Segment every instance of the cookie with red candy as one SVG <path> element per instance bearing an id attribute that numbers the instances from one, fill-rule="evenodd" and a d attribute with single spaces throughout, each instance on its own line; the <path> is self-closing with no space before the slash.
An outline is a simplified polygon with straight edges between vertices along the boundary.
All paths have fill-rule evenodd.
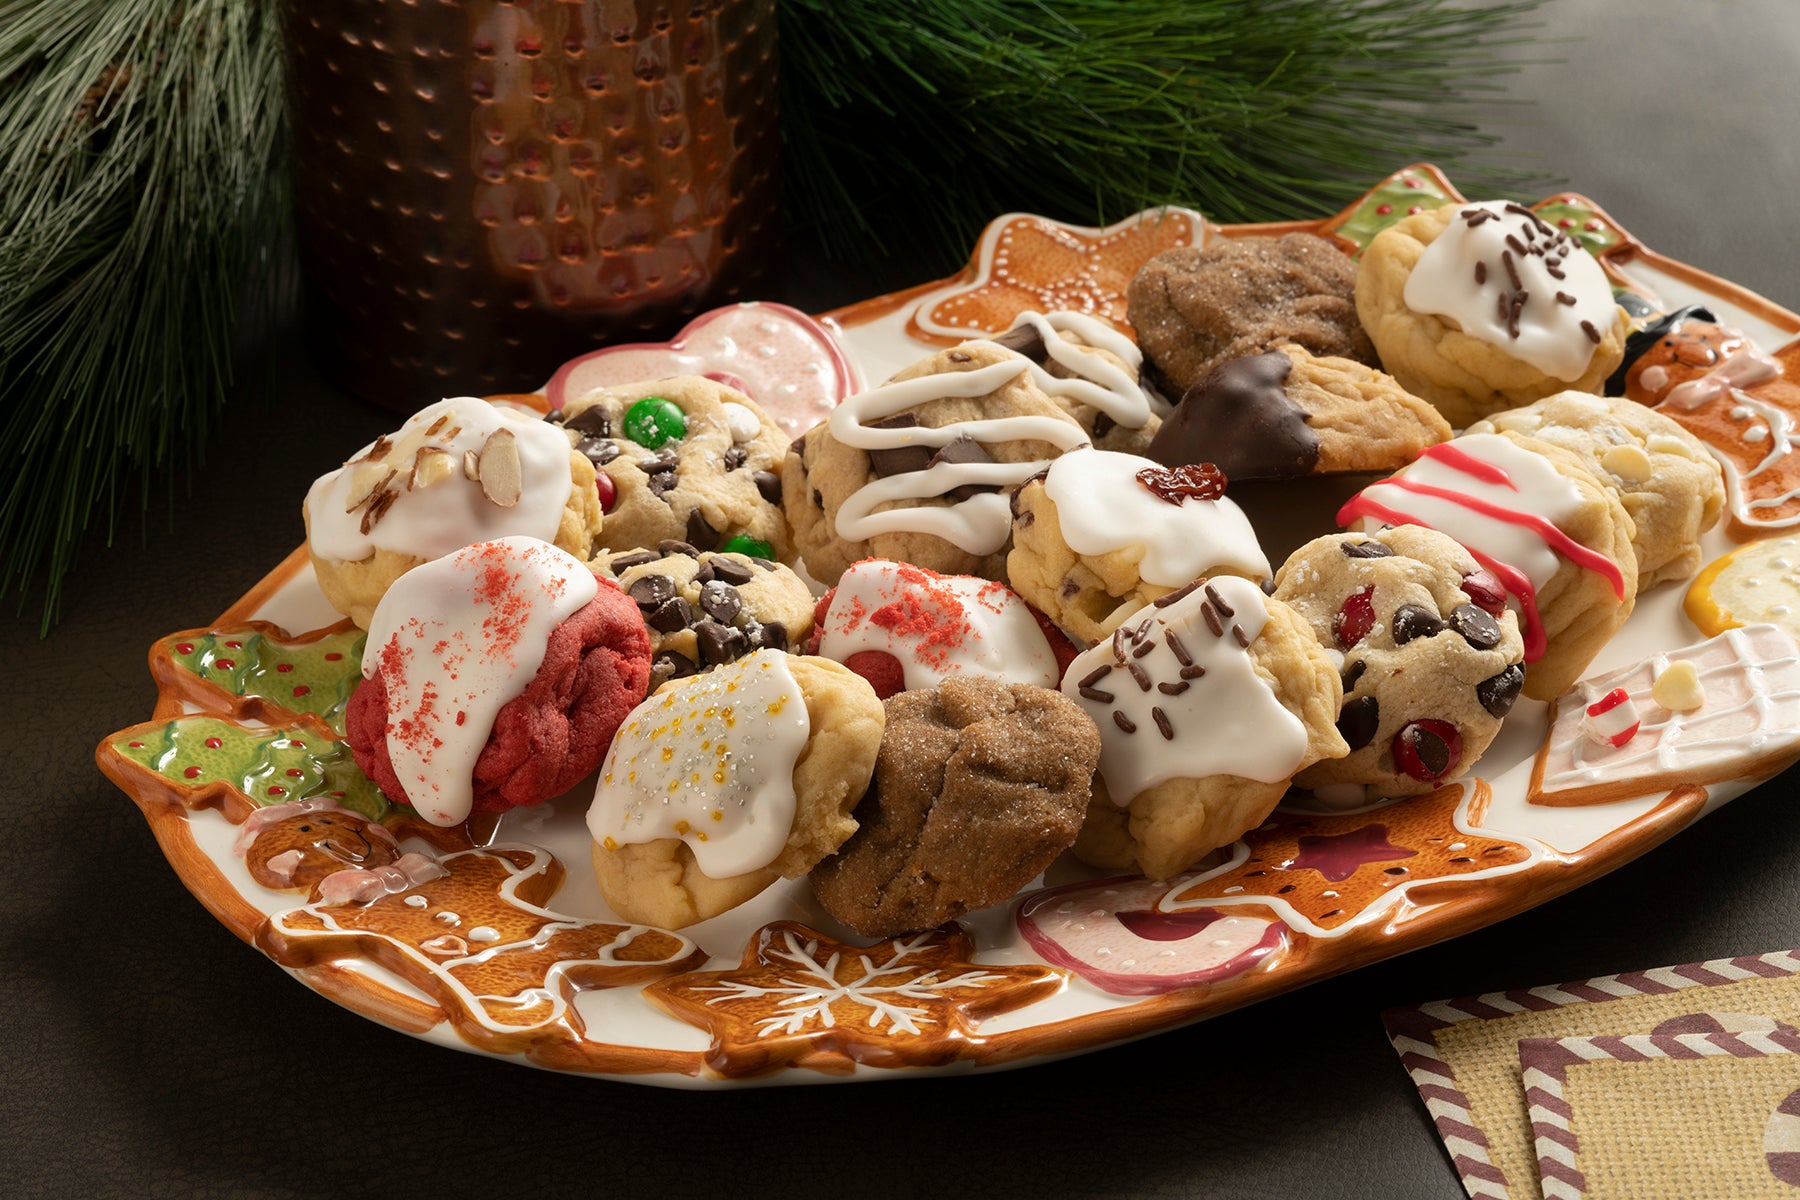
<path id="1" fill-rule="evenodd" d="M 1055 688 L 1077 650 L 1044 616 L 1003 584 L 971 576 L 943 575 L 908 563 L 868 558 L 852 566 L 817 604 L 808 652 L 839 661 L 870 682 L 883 700 L 900 692 L 934 687 L 953 676 Z"/>
<path id="2" fill-rule="evenodd" d="M 346 734 L 359 766 L 391 800 L 409 804 L 434 825 L 457 825 L 473 812 L 501 812 L 558 796 L 599 766 L 621 722 L 648 692 L 651 642 L 637 603 L 571 555 L 535 538 L 508 538 L 474 545 L 416 568 L 397 579 L 374 612 L 362 666 L 363 678 L 346 711 Z"/>

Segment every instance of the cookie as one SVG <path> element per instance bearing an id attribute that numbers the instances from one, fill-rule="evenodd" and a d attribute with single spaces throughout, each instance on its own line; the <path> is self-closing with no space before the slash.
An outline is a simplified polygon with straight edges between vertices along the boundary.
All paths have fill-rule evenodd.
<path id="1" fill-rule="evenodd" d="M 1348 749 L 1335 728 L 1342 691 L 1337 668 L 1300 615 L 1247 580 L 1222 575 L 1161 597 L 1149 610 L 1076 659 L 1063 680 L 1062 691 L 1086 710 L 1101 732 L 1101 759 L 1087 818 L 1073 851 L 1092 866 L 1134 868 L 1153 879 L 1167 879 L 1261 823 L 1276 806 L 1293 776 L 1319 760 L 1342 756 Z"/>
<path id="2" fill-rule="evenodd" d="M 1523 693 L 1534 699 L 1552 699 L 1574 681 L 1630 614 L 1636 595 L 1635 553 L 1631 545 L 1633 522 L 1613 491 L 1593 477 L 1579 456 L 1558 446 L 1514 433 L 1469 434 L 1426 450 L 1412 466 L 1359 492 L 1339 510 L 1338 524 L 1368 532 L 1385 525 L 1421 525 L 1453 537 L 1496 578 L 1518 614 L 1528 668 Z M 1499 601 L 1470 592 L 1477 602 L 1492 610 Z"/>
<path id="3" fill-rule="evenodd" d="M 390 588 L 373 615 L 362 663 L 363 678 L 346 709 L 346 735 L 358 764 L 391 800 L 408 804 L 435 826 L 457 825 L 473 812 L 499 812 L 549 799 L 566 791 L 599 765 L 623 718 L 645 696 L 650 671 L 649 639 L 634 603 L 568 553 L 536 539 L 510 538 L 476 544 L 411 570 Z"/>
<path id="4" fill-rule="evenodd" d="M 519 535 L 549 541 L 580 558 L 586 558 L 603 522 L 592 463 L 570 451 L 565 438 L 531 414 L 468 396 L 430 405 L 312 484 L 303 505 L 309 552 L 319 586 L 332 607 L 366 629 L 379 600 L 392 583 L 411 568 L 475 543 Z"/>
<path id="5" fill-rule="evenodd" d="M 1515 614 L 1506 609 L 1496 579 L 1451 537 L 1418 526 L 1400 525 L 1372 534 L 1349 533 L 1321 537 L 1300 548 L 1277 570 L 1274 596 L 1304 617 L 1323 646 L 1341 655 L 1344 692 L 1336 726 L 1351 751 L 1345 757 L 1317 763 L 1299 774 L 1295 784 L 1312 789 L 1335 789 L 1334 799 L 1347 799 L 1350 788 L 1359 802 L 1422 794 L 1465 774 L 1491 743 L 1524 684 L 1523 645 Z"/>
<path id="6" fill-rule="evenodd" d="M 1386 370 L 1408 390 L 1433 404 L 1459 429 L 1483 417 L 1569 389 L 1597 393 L 1621 360 L 1628 322 L 1599 263 L 1580 243 L 1516 202 L 1494 201 L 1432 209 L 1407 217 L 1379 233 L 1364 251 L 1356 277 L 1356 308 Z"/>
<path id="7" fill-rule="evenodd" d="M 867 789 L 880 747 L 885 711 L 865 681 L 837 663 L 764 649 L 699 676 L 666 685 L 629 715 L 606 759 L 586 822 L 593 839 L 592 858 L 601 893 L 615 914 L 626 920 L 667 928 L 679 928 L 724 913 L 758 894 L 779 878 L 797 878 L 841 846 L 857 828 L 851 813 Z"/>
<path id="8" fill-rule="evenodd" d="M 872 786 L 854 813 L 860 827 L 840 851 L 814 868 L 810 880 L 814 896 L 834 918 L 866 937 L 925 930 L 1012 898 L 1073 842 L 1083 822 L 1101 743 L 1093 722 L 1079 707 L 1054 690 L 961 675 L 943 680 L 940 687 L 900 694 L 886 701 L 886 721 Z"/>
<path id="9" fill-rule="evenodd" d="M 1669 418 L 1627 399 L 1566 390 L 1525 407 L 1504 412 L 1470 426 L 1469 432 L 1512 431 L 1566 448 L 1580 456 L 1592 474 L 1615 493 L 1634 522 L 1633 544 L 1640 592 L 1665 581 L 1692 577 L 1702 564 L 1699 537 L 1717 523 L 1725 505 L 1725 488 L 1721 467 L 1702 442 Z"/>
<path id="10" fill-rule="evenodd" d="M 1136 344 L 1107 321 L 1084 313 L 1024 311 L 1018 315 L 1007 332 L 988 340 L 1020 354 L 1043 369 L 1055 383 L 1040 383 L 1052 400 L 1083 427 L 1096 447 L 1141 454 L 1157 432 L 1168 403 L 1139 385 L 1144 356 Z"/>
<path id="11" fill-rule="evenodd" d="M 976 678 L 1054 688 L 1077 650 L 1048 620 L 1004 584 L 971 576 L 945 576 L 910 564 L 874 559 L 855 564 L 818 604 L 815 629 L 806 651 L 839 661 L 869 681 L 882 700 L 902 691 L 935 687 L 951 677 Z"/>
<path id="12" fill-rule="evenodd" d="M 1060 380 L 1028 357 L 996 342 L 977 340 L 936 354 L 903 370 L 880 387 L 850 397 L 823 423 L 794 443 L 784 464 L 783 483 L 788 515 L 809 574 L 829 586 L 854 562 L 873 557 L 905 561 L 943 573 L 1003 578 L 1011 522 L 1004 490 L 1035 473 L 1062 452 L 1089 444 L 1088 431 L 1051 396 L 1079 394 L 1085 407 L 1115 414 L 1119 424 L 1146 424 L 1151 416 L 1145 394 L 1105 356 L 1072 349 L 1060 362 L 1087 375 Z M 1108 390 L 1122 383 L 1132 387 L 1129 395 Z"/>
<path id="13" fill-rule="evenodd" d="M 813 625 L 814 598 L 804 579 L 783 564 L 742 554 L 699 551 L 685 542 L 665 542 L 655 550 L 630 550 L 601 553 L 591 564 L 596 574 L 612 579 L 637 605 L 649 630 L 652 657 L 651 688 L 730 662 L 759 649 L 796 650 L 806 642 Z"/>
<path id="14" fill-rule="evenodd" d="M 1408 463 L 1424 448 L 1450 438 L 1452 429 L 1431 405 L 1405 391 L 1390 376 L 1349 358 L 1315 356 L 1299 346 L 1285 345 L 1266 352 L 1221 362 L 1191 387 L 1163 422 L 1144 455 L 1169 466 L 1211 461 L 1230 480 L 1242 482 L 1355 472 L 1392 471 Z"/>
<path id="15" fill-rule="evenodd" d="M 1103 638 L 1145 604 L 1206 574 L 1227 573 L 1267 579 L 1270 567 L 1246 516 L 1224 493 L 1224 479 L 1199 467 L 1165 468 L 1146 458 L 1092 449 L 1068 453 L 1052 463 L 1043 477 L 1029 481 L 1014 494 L 1014 547 L 1007 560 L 1007 575 L 1015 590 L 1078 641 L 1091 642 Z"/>
<path id="16" fill-rule="evenodd" d="M 605 482 L 598 482 L 607 523 L 595 549 L 649 549 L 669 540 L 684 541 L 703 551 L 721 550 L 792 562 L 793 549 L 781 503 L 780 464 L 787 445 L 779 426 L 750 399 L 729 386 L 698 376 L 678 376 L 597 390 L 572 399 L 548 418 L 561 426 L 577 451 L 592 461 Z"/>
<path id="17" fill-rule="evenodd" d="M 1294 343 L 1317 355 L 1345 357 L 1375 366 L 1375 352 L 1358 319 L 1354 301 L 1357 268 L 1331 241 L 1310 234 L 1290 233 L 1275 237 L 1217 238 L 1203 246 L 1174 248 L 1154 256 L 1133 278 L 1127 292 L 1129 318 L 1148 361 L 1148 374 L 1165 395 L 1179 398 L 1220 363 Z"/>

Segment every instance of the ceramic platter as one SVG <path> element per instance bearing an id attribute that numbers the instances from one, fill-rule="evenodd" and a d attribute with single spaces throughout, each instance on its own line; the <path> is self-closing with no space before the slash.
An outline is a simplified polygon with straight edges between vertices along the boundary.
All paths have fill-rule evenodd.
<path id="1" fill-rule="evenodd" d="M 1800 757 L 1800 679 L 1792 642 L 1766 625 L 1732 631 L 1709 643 L 1684 616 L 1682 583 L 1651 590 L 1589 672 L 1645 689 L 1661 655 L 1695 659 L 1715 700 L 1700 719 L 1650 715 L 1627 753 L 1571 764 L 1570 715 L 1522 698 L 1473 774 L 1430 795 L 1358 812 L 1285 807 L 1243 840 L 1171 883 L 1102 877 L 1065 859 L 1016 900 L 931 933 L 870 944 L 835 925 L 811 902 L 804 880 L 786 881 L 733 912 L 677 933 L 618 924 L 603 906 L 589 867 L 585 788 L 487 827 L 435 830 L 389 804 L 355 767 L 338 733 L 362 640 L 324 604 L 303 551 L 295 551 L 213 625 L 166 636 L 150 652 L 160 700 L 149 720 L 105 739 L 99 765 L 141 806 L 172 866 L 214 916 L 322 995 L 386 1025 L 441 1044 L 573 1073 L 681 1087 L 801 1083 L 994 1069 L 1097 1048 L 1182 1025 L 1506 918 L 1628 862 Z M 825 351 L 807 370 L 841 394 L 965 337 L 1004 331 L 1020 310 L 1077 309 L 1124 318 L 1124 285 L 1154 252 L 1208 239 L 1309 229 L 1355 253 L 1391 219 L 1462 198 L 1432 167 L 1400 171 L 1327 221 L 1219 228 L 1190 210 L 1159 210 L 1105 229 L 1080 229 L 1021 214 L 995 220 L 958 276 L 828 314 L 848 355 Z M 1590 200 L 1562 194 L 1532 207 L 1598 254 L 1616 286 L 1659 312 L 1698 302 L 1786 365 L 1786 376 L 1731 400 L 1730 413 L 1763 413 L 1784 452 L 1800 374 L 1800 318 L 1747 291 L 1647 250 Z M 442 878 L 363 906 L 308 904 L 305 886 L 268 886 L 272 871 L 329 842 L 364 840 L 373 821 L 446 868 Z M 1241 497 L 1275 563 L 1303 539 L 1331 531 L 1339 493 L 1293 486 L 1274 502 Z M 1790 471 L 1784 457 L 1740 472 L 1732 487 L 1736 514 L 1706 536 L 1708 562 L 1733 549 L 1731 536 L 1788 537 L 1794 521 L 1755 501 Z M 746 358 L 708 363 L 705 336 L 658 352 L 750 380 Z M 332 800 L 309 821 L 272 820 L 273 806 L 308 797 Z M 787 310 L 762 305 L 773 333 Z"/>

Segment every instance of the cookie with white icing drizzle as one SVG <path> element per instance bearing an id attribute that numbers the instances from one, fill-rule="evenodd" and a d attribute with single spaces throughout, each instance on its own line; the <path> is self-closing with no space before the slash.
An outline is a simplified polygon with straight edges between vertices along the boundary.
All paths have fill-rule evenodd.
<path id="1" fill-rule="evenodd" d="M 752 898 L 780 878 L 802 876 L 857 830 L 851 812 L 869 787 L 886 719 L 882 705 L 866 682 L 836 662 L 764 649 L 702 675 L 666 685 L 627 717 L 603 765 L 587 821 L 593 839 L 592 858 L 601 892 L 614 913 L 630 921 L 677 929 L 722 913 Z"/>
<path id="2" fill-rule="evenodd" d="M 1084 349 L 1057 334 L 1068 315 L 1028 315 L 1014 344 L 1038 341 L 1059 375 L 1000 342 L 969 341 L 906 368 L 878 387 L 854 394 L 790 448 L 783 470 L 783 493 L 799 550 L 813 578 L 833 584 L 852 563 L 867 558 L 890 558 L 945 573 L 1001 580 L 1013 527 L 1004 493 L 1066 451 L 1089 444 L 1089 429 L 1102 415 L 1117 425 L 1146 429 L 1154 419 L 1150 402 L 1117 356 Z M 1103 330 L 1079 326 L 1096 339 Z"/>
<path id="3" fill-rule="evenodd" d="M 1489 414 L 1568 389 L 1597 392 L 1622 359 L 1627 320 L 1597 259 L 1572 238 L 1516 202 L 1496 201 L 1433 209 L 1409 216 L 1379 233 L 1363 253 L 1356 280 L 1356 309 L 1386 369 L 1409 391 L 1433 403 L 1459 429 Z"/>
<path id="4" fill-rule="evenodd" d="M 512 536 L 526 536 L 548 541 L 584 560 L 600 531 L 604 514 L 596 494 L 594 467 L 584 456 L 571 452 L 564 437 L 533 414 L 473 397 L 457 397 L 428 406 L 312 484 L 302 507 L 315 576 L 330 605 L 366 629 L 385 591 L 409 569 L 472 544 Z"/>
<path id="5" fill-rule="evenodd" d="M 1144 356 L 1136 344 L 1107 321 L 1081 312 L 1021 312 L 1007 332 L 989 340 L 1021 354 L 1041 367 L 1056 382 L 1046 387 L 1047 394 L 1085 429 L 1094 445 L 1104 449 L 1141 454 L 1157 432 L 1170 403 L 1142 382 Z"/>
<path id="6" fill-rule="evenodd" d="M 1633 522 L 1613 491 L 1597 480 L 1576 454 L 1559 446 L 1514 433 L 1472 433 L 1428 449 L 1408 468 L 1357 493 L 1338 513 L 1338 524 L 1370 533 L 1384 525 L 1418 524 L 1452 536 L 1499 581 L 1509 606 L 1518 611 L 1527 667 L 1523 693 L 1534 699 L 1553 699 L 1579 676 L 1632 611 L 1636 594 L 1635 552 L 1631 544 Z"/>
<path id="7" fill-rule="evenodd" d="M 1269 563 L 1245 514 L 1224 493 L 1225 477 L 1205 466 L 1165 468 L 1147 458 L 1086 448 L 1066 454 L 1050 465 L 1043 477 L 1029 480 L 1013 495 L 1014 546 L 1007 562 L 1008 579 L 1019 593 L 1080 642 L 1103 638 L 1147 603 L 1206 574 L 1233 574 L 1261 580 L 1269 577 Z"/>
<path id="8" fill-rule="evenodd" d="M 1101 760 L 1086 822 L 1074 848 L 1077 855 L 1094 866 L 1136 868 L 1152 878 L 1167 879 L 1258 825 L 1278 803 L 1293 776 L 1315 762 L 1344 755 L 1347 747 L 1335 728 L 1342 688 L 1337 669 L 1302 617 L 1248 580 L 1223 575 L 1168 593 L 1074 661 L 1064 679 L 1063 690 L 1093 717 L 1101 733 Z"/>

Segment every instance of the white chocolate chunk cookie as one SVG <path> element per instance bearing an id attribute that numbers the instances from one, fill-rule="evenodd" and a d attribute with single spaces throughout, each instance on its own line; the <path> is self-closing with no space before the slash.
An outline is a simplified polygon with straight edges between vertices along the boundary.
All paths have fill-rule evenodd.
<path id="1" fill-rule="evenodd" d="M 778 879 L 802 876 L 853 834 L 857 826 L 850 814 L 867 789 L 876 761 L 885 720 L 883 706 L 867 683 L 839 664 L 765 649 L 700 676 L 664 686 L 628 717 L 606 758 L 588 818 L 594 866 L 603 898 L 621 919 L 676 929 L 723 913 L 752 898 Z"/>

